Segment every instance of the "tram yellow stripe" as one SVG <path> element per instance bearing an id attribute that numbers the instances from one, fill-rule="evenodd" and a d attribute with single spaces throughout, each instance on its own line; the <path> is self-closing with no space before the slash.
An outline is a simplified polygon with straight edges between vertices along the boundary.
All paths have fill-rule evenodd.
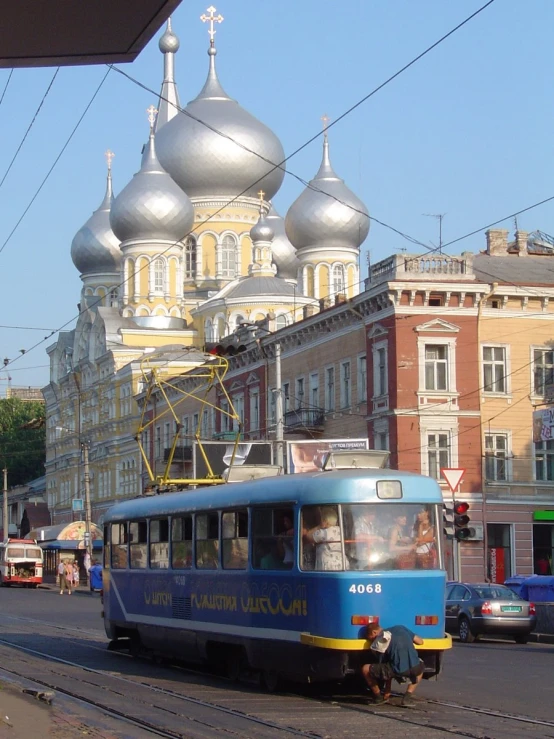
<path id="1" fill-rule="evenodd" d="M 348 651 L 360 651 L 369 649 L 372 643 L 365 639 L 341 639 L 322 637 L 306 633 L 300 633 L 300 642 L 305 645 L 329 649 Z M 423 645 L 415 645 L 419 651 L 438 650 L 440 651 L 452 648 L 452 638 L 448 633 L 442 638 L 425 639 Z"/>

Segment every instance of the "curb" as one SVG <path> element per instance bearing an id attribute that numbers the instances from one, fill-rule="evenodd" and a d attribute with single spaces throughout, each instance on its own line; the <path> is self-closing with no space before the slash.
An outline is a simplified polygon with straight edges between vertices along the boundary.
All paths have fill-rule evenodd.
<path id="1" fill-rule="evenodd" d="M 548 644 L 554 644 L 554 634 L 532 633 L 529 636 L 529 642 Z"/>

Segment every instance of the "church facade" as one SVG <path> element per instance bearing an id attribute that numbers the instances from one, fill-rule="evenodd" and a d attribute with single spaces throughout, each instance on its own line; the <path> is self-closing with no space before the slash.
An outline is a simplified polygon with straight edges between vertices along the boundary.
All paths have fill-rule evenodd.
<path id="1" fill-rule="evenodd" d="M 175 59 L 180 44 L 170 22 L 160 39 L 164 74 L 158 108 L 148 109 L 149 135 L 140 160 L 140 169 L 115 197 L 112 182 L 112 153 L 107 151 L 107 189 L 100 205 L 74 237 L 70 255 L 81 276 L 80 314 L 74 330 L 60 332 L 57 341 L 47 349 L 50 359 L 50 382 L 44 389 L 47 430 L 46 486 L 54 524 L 72 519 L 72 500 L 82 498 L 83 484 L 82 446 L 88 445 L 91 471 L 92 516 L 97 523 L 113 501 L 142 492 L 140 453 L 135 438 L 140 414 L 135 398 L 146 382 L 145 364 L 169 376 L 183 373 L 205 361 L 204 347 L 232 334 L 240 325 L 268 320 L 273 331 L 289 326 L 340 299 L 354 298 L 359 292 L 359 250 L 369 231 L 368 210 L 332 168 L 328 133 L 325 129 L 320 169 L 282 218 L 271 203 L 286 175 L 286 156 L 277 135 L 229 96 L 220 83 L 216 69 L 215 24 L 222 20 L 211 8 L 203 18 L 209 30 L 208 77 L 198 95 L 182 109 L 175 80 Z"/>

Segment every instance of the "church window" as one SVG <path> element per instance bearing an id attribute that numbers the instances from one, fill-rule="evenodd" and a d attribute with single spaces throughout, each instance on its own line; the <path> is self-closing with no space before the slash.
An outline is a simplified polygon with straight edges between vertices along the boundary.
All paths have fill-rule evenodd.
<path id="1" fill-rule="evenodd" d="M 194 279 L 196 275 L 197 262 L 196 241 L 193 236 L 188 236 L 185 242 L 185 279 Z"/>
<path id="2" fill-rule="evenodd" d="M 287 323 L 286 315 L 281 315 L 277 316 L 275 320 L 275 330 L 278 330 L 285 327 Z"/>
<path id="3" fill-rule="evenodd" d="M 222 277 L 235 277 L 236 271 L 236 241 L 234 237 L 230 235 L 226 235 L 223 239 L 221 244 L 220 253 L 221 258 L 220 261 L 221 268 L 220 272 Z"/>
<path id="4" fill-rule="evenodd" d="M 208 344 L 208 342 L 212 342 L 214 341 L 214 337 L 213 324 L 211 319 L 207 319 L 205 325 L 205 340 Z"/>
<path id="5" fill-rule="evenodd" d="M 164 289 L 165 266 L 163 259 L 159 258 L 154 261 L 154 292 L 159 293 L 163 293 Z"/>
<path id="6" fill-rule="evenodd" d="M 336 294 L 345 292 L 345 288 L 344 267 L 341 265 L 336 265 L 333 269 L 333 292 L 336 296 Z"/>

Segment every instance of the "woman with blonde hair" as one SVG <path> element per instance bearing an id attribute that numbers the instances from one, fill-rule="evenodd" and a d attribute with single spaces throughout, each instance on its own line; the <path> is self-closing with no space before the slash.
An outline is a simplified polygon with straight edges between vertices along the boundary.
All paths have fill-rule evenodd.
<path id="1" fill-rule="evenodd" d="M 432 569 L 434 565 L 435 551 L 435 528 L 431 521 L 429 510 L 423 507 L 418 513 L 414 527 L 416 567 L 419 569 Z"/>

